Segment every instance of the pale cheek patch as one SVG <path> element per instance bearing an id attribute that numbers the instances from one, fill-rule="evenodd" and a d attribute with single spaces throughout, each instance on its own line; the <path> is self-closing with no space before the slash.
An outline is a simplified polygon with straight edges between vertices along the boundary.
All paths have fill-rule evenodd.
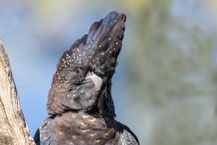
<path id="1" fill-rule="evenodd" d="M 86 79 L 91 79 L 94 83 L 95 87 L 94 87 L 97 92 L 101 87 L 103 82 L 102 78 L 101 78 L 94 73 L 91 73 L 89 72 L 86 77 Z"/>

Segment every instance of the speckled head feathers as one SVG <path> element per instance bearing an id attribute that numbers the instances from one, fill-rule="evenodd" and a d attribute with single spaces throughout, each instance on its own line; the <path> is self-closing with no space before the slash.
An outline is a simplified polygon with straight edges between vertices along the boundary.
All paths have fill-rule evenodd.
<path id="1" fill-rule="evenodd" d="M 116 62 L 117 57 L 120 51 L 125 27 L 126 16 L 123 14 L 119 14 L 116 12 L 111 12 L 103 19 L 92 24 L 90 28 L 89 33 L 84 35 L 81 39 L 79 39 L 73 44 L 69 50 L 64 53 L 60 60 L 58 64 L 58 69 L 56 75 L 58 75 L 57 73 L 62 71 L 67 70 L 73 71 L 72 68 L 79 67 L 84 67 L 89 69 L 99 75 L 102 76 L 114 73 Z"/>
<path id="2" fill-rule="evenodd" d="M 83 85 L 88 81 L 84 81 L 88 73 L 92 72 L 104 80 L 104 82 L 111 80 L 113 74 L 114 74 L 118 56 L 121 49 L 123 37 L 124 35 L 126 16 L 125 14 L 120 14 L 113 11 L 108 14 L 105 18 L 93 23 L 90 28 L 88 34 L 86 34 L 80 39 L 74 42 L 74 43 L 68 51 L 64 52 L 57 65 L 57 70 L 53 78 L 52 87 L 49 94 L 49 99 L 47 105 L 49 114 L 55 114 L 55 112 L 63 112 L 67 106 L 62 102 L 64 102 L 63 98 L 67 96 L 77 96 L 76 102 L 77 101 L 81 103 L 79 99 L 83 99 L 83 97 L 79 97 L 81 93 L 78 93 L 81 88 L 82 87 L 78 85 Z M 83 107 L 78 103 L 80 106 L 80 110 Z M 64 103 L 68 103 L 67 99 Z"/>

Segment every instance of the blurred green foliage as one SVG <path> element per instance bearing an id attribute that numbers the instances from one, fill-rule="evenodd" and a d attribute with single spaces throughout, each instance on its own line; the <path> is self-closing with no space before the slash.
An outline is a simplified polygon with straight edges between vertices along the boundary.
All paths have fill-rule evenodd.
<path id="1" fill-rule="evenodd" d="M 133 103 L 134 107 L 128 108 L 125 119 L 128 124 L 132 121 L 127 118 L 136 118 L 136 131 L 142 144 L 157 145 L 215 145 L 217 142 L 217 126 L 216 124 L 217 118 L 215 110 L 217 97 L 216 86 L 216 66 L 213 62 L 213 56 L 216 39 L 216 31 L 211 31 L 207 28 L 203 29 L 197 23 L 189 26 L 185 18 L 174 16 L 171 11 L 174 1 L 170 0 L 158 1 L 160 0 L 146 0 L 126 1 L 123 0 L 118 3 L 129 13 L 130 21 L 134 27 L 130 29 L 130 39 L 127 39 L 127 43 L 126 47 L 130 47 L 129 57 L 126 57 L 129 79 L 128 86 L 131 98 L 130 103 Z M 192 1 L 193 4 L 200 5 L 199 1 Z M 188 14 L 192 16 L 192 23 L 194 23 L 194 14 Z M 188 10 L 183 8 L 183 13 Z"/>

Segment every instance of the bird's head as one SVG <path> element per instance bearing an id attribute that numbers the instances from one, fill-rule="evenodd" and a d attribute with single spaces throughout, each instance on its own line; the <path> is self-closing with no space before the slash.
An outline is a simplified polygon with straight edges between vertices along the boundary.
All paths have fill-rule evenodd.
<path id="1" fill-rule="evenodd" d="M 64 53 L 60 59 L 57 67 L 57 71 L 54 76 L 53 79 L 52 87 L 49 94 L 49 99 L 47 105 L 49 114 L 55 114 L 59 112 L 63 112 L 63 110 L 78 109 L 78 110 L 85 109 L 89 110 L 95 106 L 97 106 L 97 101 L 100 95 L 106 94 L 106 86 L 109 92 L 110 91 L 111 83 L 111 79 L 115 71 L 118 56 L 121 49 L 124 34 L 126 17 L 124 14 L 119 14 L 116 12 L 111 12 L 103 19 L 92 24 L 90 28 L 89 33 L 85 35 L 74 43 L 69 50 Z M 70 105 L 63 101 L 70 101 L 62 99 L 65 97 L 74 99 L 77 98 L 78 104 L 70 107 Z M 97 99 L 91 104 L 88 103 L 92 97 Z M 58 106 L 58 100 L 61 103 Z M 99 102 L 98 106 L 100 106 Z"/>

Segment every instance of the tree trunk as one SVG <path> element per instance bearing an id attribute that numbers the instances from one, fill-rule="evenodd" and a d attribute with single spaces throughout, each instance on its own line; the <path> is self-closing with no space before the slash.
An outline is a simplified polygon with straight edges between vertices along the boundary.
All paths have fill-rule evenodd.
<path id="1" fill-rule="evenodd" d="M 0 39 L 0 144 L 3 145 L 35 145 L 35 144 L 31 136 L 27 126 L 25 122 L 23 114 L 20 105 L 18 97 L 16 88 L 12 74 L 11 68 L 9 62 L 9 60 L 2 43 Z"/>

